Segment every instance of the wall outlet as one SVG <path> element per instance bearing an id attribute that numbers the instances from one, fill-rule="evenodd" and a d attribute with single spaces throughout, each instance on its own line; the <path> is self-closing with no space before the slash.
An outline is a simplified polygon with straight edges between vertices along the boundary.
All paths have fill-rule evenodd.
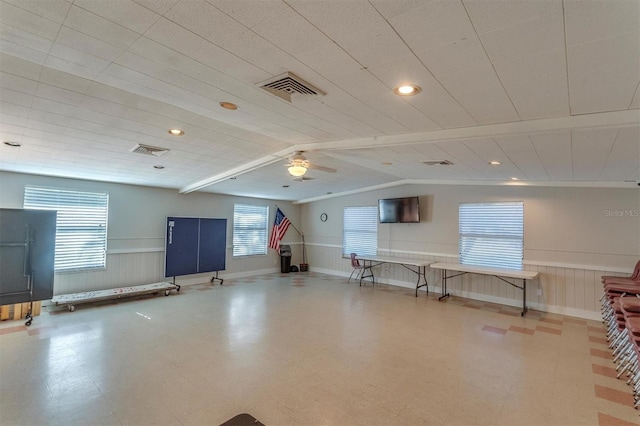
<path id="1" fill-rule="evenodd" d="M 537 296 L 542 296 L 542 289 L 537 289 Z"/>

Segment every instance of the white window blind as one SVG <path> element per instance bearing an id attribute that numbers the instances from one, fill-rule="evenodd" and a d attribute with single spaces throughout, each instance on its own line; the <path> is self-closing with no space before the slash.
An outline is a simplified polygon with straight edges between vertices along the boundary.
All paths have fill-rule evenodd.
<path id="1" fill-rule="evenodd" d="M 523 202 L 500 202 L 498 203 L 462 203 L 459 207 L 459 247 L 460 263 L 463 264 L 505 268 L 522 270 L 523 256 Z"/>
<path id="2" fill-rule="evenodd" d="M 345 207 L 343 221 L 343 256 L 349 256 L 351 252 L 360 255 L 377 255 L 378 206 L 365 206 L 363 207 Z"/>
<path id="3" fill-rule="evenodd" d="M 268 206 L 263 206 L 239 204 L 234 204 L 234 211 L 233 234 L 233 256 L 265 255 L 267 252 L 268 228 Z"/>
<path id="4" fill-rule="evenodd" d="M 102 269 L 106 267 L 108 204 L 108 194 L 25 186 L 24 209 L 57 210 L 55 248 L 55 271 L 68 271 L 90 269 Z"/>

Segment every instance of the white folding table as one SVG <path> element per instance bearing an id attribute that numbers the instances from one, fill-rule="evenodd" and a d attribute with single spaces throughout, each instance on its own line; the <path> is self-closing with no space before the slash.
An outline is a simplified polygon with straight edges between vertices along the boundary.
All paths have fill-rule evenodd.
<path id="1" fill-rule="evenodd" d="M 431 269 L 440 269 L 442 274 L 442 295 L 439 300 L 451 296 L 447 291 L 447 279 L 453 278 L 468 273 L 493 276 L 523 291 L 523 308 L 521 313 L 522 317 L 526 313 L 528 309 L 526 305 L 526 290 L 527 280 L 531 280 L 537 278 L 538 272 L 479 266 L 458 264 L 456 263 L 443 263 L 439 262 L 430 264 Z M 504 278 L 509 278 L 517 280 L 522 280 L 522 286 L 520 286 Z M 457 274 L 447 276 L 447 271 L 459 272 Z"/>
<path id="2" fill-rule="evenodd" d="M 415 294 L 417 298 L 419 288 L 426 287 L 427 292 L 428 294 L 428 285 L 426 275 L 426 268 L 433 262 L 416 259 L 394 257 L 374 256 L 362 256 L 358 255 L 357 259 L 363 261 L 363 271 L 360 277 L 360 285 L 362 285 L 363 278 L 371 278 L 373 283 L 375 284 L 375 279 L 372 268 L 379 265 L 387 263 L 390 264 L 398 264 L 413 272 L 417 275 L 417 281 Z M 369 275 L 365 275 L 367 271 L 369 271 Z"/>

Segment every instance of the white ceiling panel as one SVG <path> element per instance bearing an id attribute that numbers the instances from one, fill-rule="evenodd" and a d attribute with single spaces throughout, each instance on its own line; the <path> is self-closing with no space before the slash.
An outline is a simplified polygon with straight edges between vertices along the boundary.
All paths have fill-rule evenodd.
<path id="1" fill-rule="evenodd" d="M 74 5 L 70 9 L 64 23 L 65 26 L 76 30 L 81 33 L 88 35 L 118 47 L 125 48 L 131 45 L 139 36 L 139 34 L 122 26 L 101 17 L 95 14 Z"/>
<path id="2" fill-rule="evenodd" d="M 633 180 L 638 180 L 638 169 L 640 166 L 640 129 L 637 127 L 633 128 L 625 128 L 620 130 L 616 138 L 613 146 L 608 156 L 599 180 L 610 181 Z"/>
<path id="3" fill-rule="evenodd" d="M 560 117 L 569 115 L 569 93 L 567 85 L 565 53 L 564 49 L 544 52 L 533 56 L 522 58 L 516 61 L 503 61 L 494 65 L 500 79 L 515 107 L 521 119 L 534 119 L 552 117 Z"/>
<path id="4" fill-rule="evenodd" d="M 9 26 L 21 29 L 26 32 L 48 40 L 54 40 L 60 28 L 60 23 L 31 12 L 22 7 L 22 1 L 19 7 L 3 2 L 0 6 L 1 10 L 0 17 L 0 22 Z"/>
<path id="5" fill-rule="evenodd" d="M 592 0 L 564 0 L 567 40 L 569 46 L 606 38 L 629 32 L 638 34 L 640 30 L 638 24 L 640 20 L 640 3 L 635 0 L 614 0 L 610 1 Z"/>
<path id="6" fill-rule="evenodd" d="M 591 1 L 451 0 L 256 1 L 208 0 L 116 0 L 110 1 L 12 0 L 0 3 L 0 138 L 23 143 L 18 149 L 0 143 L 0 170 L 34 173 L 164 187 L 288 199 L 303 199 L 407 179 L 492 182 L 507 182 L 512 175 L 535 184 L 630 185 L 625 180 L 640 179 L 640 114 L 640 3 L 634 0 Z M 291 103 L 260 89 L 257 84 L 290 70 L 327 93 L 310 99 L 294 95 Z M 308 158 L 338 169 L 335 175 L 309 171 L 312 182 L 292 182 L 283 166 L 272 159 L 285 157 L 295 150 L 311 150 Z M 170 148 L 163 157 L 140 157 L 129 152 L 138 142 Z M 391 91 L 400 84 L 416 84 L 423 89 L 418 95 L 400 98 Z M 453 160 L 454 166 L 425 166 L 423 160 Z M 178 139 L 168 135 L 167 128 L 180 127 L 187 133 Z M 220 101 L 238 103 L 239 111 L 221 110 Z M 497 158 L 500 167 L 487 164 Z"/>
<path id="7" fill-rule="evenodd" d="M 20 57 L 25 57 L 30 60 L 31 57 L 36 57 L 39 55 L 45 55 L 49 50 L 53 42 L 52 40 L 24 30 L 6 23 L 0 23 L 0 35 L 3 41 L 2 51 L 14 55 L 10 52 L 21 52 Z"/>
<path id="8" fill-rule="evenodd" d="M 458 1 L 438 0 L 428 3 L 421 7 L 415 8 L 394 17 L 389 21 L 400 35 L 413 51 L 425 50 L 475 37 L 476 33 L 462 3 Z"/>
<path id="9" fill-rule="evenodd" d="M 574 176 L 574 180 L 580 180 L 593 181 L 598 180 L 600 176 L 609 154 L 613 146 L 619 131 L 615 130 L 596 130 L 584 131 L 578 130 L 572 132 L 572 160 Z"/>
<path id="10" fill-rule="evenodd" d="M 71 1 L 32 0 L 28 1 L 18 0 L 3 0 L 3 3 L 10 4 L 39 16 L 58 23 L 63 23 L 69 9 L 71 5 Z M 4 14 L 4 4 L 3 7 L 3 12 Z"/>
<path id="11" fill-rule="evenodd" d="M 524 0 L 463 0 L 464 5 L 472 20 L 476 31 L 480 34 L 488 33 L 497 30 L 508 27 L 515 27 L 544 16 L 551 14 L 562 13 L 562 0 L 538 0 L 534 1 Z"/>
<path id="12" fill-rule="evenodd" d="M 404 1 L 390 0 L 371 0 L 371 2 L 381 15 L 387 19 L 390 19 L 396 16 L 406 13 L 424 5 L 432 1 L 433 0 L 408 0 Z"/>
<path id="13" fill-rule="evenodd" d="M 145 31 L 160 17 L 157 13 L 130 0 L 111 0 L 107 1 L 85 0 L 74 0 L 74 6 L 84 9 L 135 32 L 141 34 Z"/>
<path id="14" fill-rule="evenodd" d="M 467 70 L 454 74 L 445 74 L 436 76 L 444 86 L 467 110 L 481 124 L 512 121 L 517 121 L 519 118 L 492 67 L 486 67 Z"/>
<path id="15" fill-rule="evenodd" d="M 550 179 L 558 181 L 570 181 L 574 179 L 573 172 L 572 149 L 571 131 L 553 134 L 533 135 L 530 136 L 536 151 Z"/>

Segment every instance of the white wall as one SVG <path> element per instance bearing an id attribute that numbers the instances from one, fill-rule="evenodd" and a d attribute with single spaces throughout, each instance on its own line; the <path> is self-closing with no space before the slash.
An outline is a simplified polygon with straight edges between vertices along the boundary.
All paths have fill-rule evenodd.
<path id="1" fill-rule="evenodd" d="M 378 250 L 380 254 L 404 256 L 443 261 L 457 261 L 458 247 L 458 204 L 463 202 L 506 201 L 523 201 L 525 212 L 525 269 L 540 271 L 540 279 L 532 285 L 528 297 L 531 305 L 539 309 L 586 317 L 597 317 L 598 299 L 601 293 L 599 276 L 605 274 L 623 274 L 630 271 L 640 257 L 640 189 L 581 188 L 505 186 L 412 185 L 309 203 L 302 206 L 302 219 L 309 248 L 309 262 L 312 269 L 349 275 L 349 262 L 341 257 L 343 210 L 345 206 L 376 205 L 379 198 L 420 196 L 421 224 L 378 224 Z M 522 292 L 489 277 L 464 275 L 451 288 L 467 297 L 518 305 Z M 401 268 L 387 267 L 379 271 L 383 281 L 411 287 L 416 276 Z M 440 275 L 431 271 L 429 281 L 432 286 L 440 286 Z M 321 222 L 319 218 L 322 211 L 329 215 L 327 222 Z"/>
<path id="2" fill-rule="evenodd" d="M 36 185 L 75 190 L 104 191 L 109 193 L 108 249 L 106 270 L 55 274 L 54 293 L 61 294 L 119 287 L 160 281 L 164 280 L 164 232 L 167 216 L 183 216 L 228 218 L 226 269 L 220 277 L 246 276 L 261 271 L 279 271 L 279 258 L 271 248 L 267 256 L 232 257 L 232 228 L 234 203 L 265 205 L 270 207 L 269 232 L 273 223 L 276 203 L 297 227 L 300 223 L 300 207 L 285 201 L 276 201 L 202 193 L 179 194 L 177 190 L 48 177 L 32 175 L 0 172 L 0 208 L 23 208 L 24 185 Z M 206 282 L 213 274 L 201 274 L 177 278 L 178 283 Z M 282 242 L 297 244 L 301 239 L 291 227 Z M 299 245 L 293 245 L 294 263 L 301 263 L 301 249 Z"/>

